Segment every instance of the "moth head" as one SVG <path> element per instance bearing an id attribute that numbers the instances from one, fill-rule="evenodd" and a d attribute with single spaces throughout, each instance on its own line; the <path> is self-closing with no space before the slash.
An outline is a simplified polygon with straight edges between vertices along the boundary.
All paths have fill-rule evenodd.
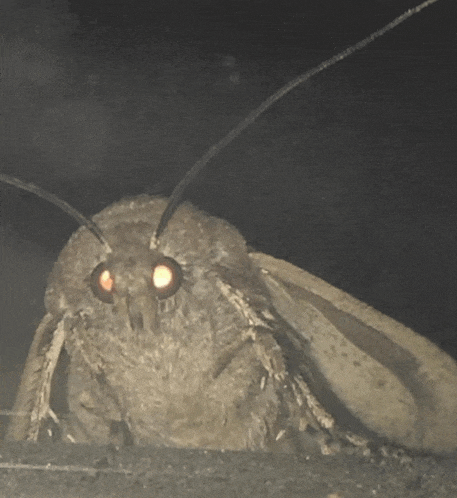
<path id="1" fill-rule="evenodd" d="M 101 330 L 103 323 L 112 323 L 114 327 L 159 334 L 166 330 L 170 333 L 185 325 L 185 320 L 202 321 L 204 313 L 209 315 L 208 296 L 214 297 L 217 305 L 217 293 L 216 282 L 223 270 L 239 275 L 248 275 L 251 264 L 244 239 L 234 227 L 225 221 L 211 216 L 186 203 L 180 205 L 160 238 L 160 244 L 155 248 L 150 248 L 150 241 L 155 232 L 167 201 L 159 197 L 140 196 L 135 198 L 119 201 L 94 216 L 93 220 L 102 232 L 110 247 L 109 252 L 86 227 L 82 227 L 74 233 L 60 254 L 49 277 L 45 300 L 46 308 L 56 316 L 65 313 L 76 314 L 88 310 L 94 310 L 93 316 L 99 317 Z M 123 321 L 127 315 L 131 320 Z"/>

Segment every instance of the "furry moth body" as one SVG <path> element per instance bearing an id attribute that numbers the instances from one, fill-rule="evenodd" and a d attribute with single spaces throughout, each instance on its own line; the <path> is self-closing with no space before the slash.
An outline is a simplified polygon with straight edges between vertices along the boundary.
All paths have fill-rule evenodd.
<path id="1" fill-rule="evenodd" d="M 47 414 L 49 396 L 35 397 L 43 383 L 48 385 L 46 369 L 49 342 L 41 339 L 63 329 L 70 362 L 68 381 L 68 403 L 71 416 L 66 436 L 75 441 L 108 442 L 119 436 L 131 442 L 176 446 L 236 449 L 270 449 L 297 444 L 282 436 L 299 425 L 306 414 L 299 406 L 305 394 L 291 374 L 294 369 L 279 342 L 288 343 L 295 334 L 274 310 L 258 268 L 253 264 L 241 235 L 223 220 L 205 215 L 187 204 L 180 207 L 162 236 L 159 250 L 150 249 L 150 241 L 166 204 L 164 199 L 142 197 L 113 204 L 94 218 L 112 249 L 110 254 L 84 227 L 77 231 L 63 250 L 51 274 L 45 300 L 48 312 L 40 328 L 39 344 L 30 355 L 31 367 L 26 369 L 14 411 L 31 415 L 16 417 L 9 430 L 9 437 L 36 439 L 41 421 Z M 182 272 L 182 284 L 173 296 L 162 299 L 150 284 L 151 269 L 165 257 L 178 263 Z M 100 298 L 89 283 L 100 265 L 109 270 L 117 286 L 111 303 Z M 297 336 L 300 343 L 295 353 L 304 358 L 307 353 L 306 341 Z"/>
<path id="2" fill-rule="evenodd" d="M 51 356 L 49 345 L 63 342 L 70 358 L 68 381 L 69 419 L 63 429 L 65 438 L 75 441 L 105 443 L 120 437 L 127 442 L 184 447 L 299 451 L 309 432 L 350 440 L 354 433 L 378 437 L 415 450 L 441 452 L 457 449 L 457 365 L 451 358 L 427 340 L 393 320 L 295 266 L 260 253 L 249 253 L 241 235 L 227 222 L 198 211 L 188 203 L 181 206 L 168 225 L 156 250 L 148 245 L 166 203 L 164 199 L 141 197 L 113 204 L 94 217 L 113 251 L 109 253 L 84 226 L 71 237 L 51 272 L 45 298 L 47 313 L 37 333 L 36 347 L 31 351 L 14 410 L 18 412 L 7 433 L 11 439 L 37 439 L 41 424 L 49 415 L 49 375 L 45 370 Z M 174 259 L 182 269 L 182 284 L 174 295 L 160 299 L 150 284 L 151 268 L 164 257 Z M 98 298 L 89 282 L 100 264 L 109 269 L 117 286 L 111 303 Z"/>

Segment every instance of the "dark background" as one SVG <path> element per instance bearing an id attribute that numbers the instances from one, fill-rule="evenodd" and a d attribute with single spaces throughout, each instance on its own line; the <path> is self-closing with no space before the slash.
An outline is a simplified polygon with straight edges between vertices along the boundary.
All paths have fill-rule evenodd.
<path id="1" fill-rule="evenodd" d="M 395 17 L 417 4 L 409 0 L 348 0 L 343 2 L 332 0 L 287 0 L 280 2 L 273 0 L 167 0 L 125 2 L 120 0 L 97 2 L 88 0 L 70 2 L 70 10 L 78 15 L 81 20 L 97 18 L 100 24 L 128 28 L 147 25 L 156 37 L 161 31 L 176 40 L 188 37 L 189 41 L 208 46 L 233 50 L 237 47 L 240 52 L 233 55 L 251 54 L 253 44 L 261 44 L 265 54 L 269 53 L 273 47 L 282 48 L 287 52 L 301 53 L 308 48 L 331 49 L 355 42 L 389 22 Z M 455 28 L 452 18 L 457 8 L 451 2 L 440 2 L 418 18 L 409 23 L 380 43 L 391 48 L 421 48 L 425 45 L 433 45 L 455 41 Z"/>
<path id="2" fill-rule="evenodd" d="M 4 2 L 0 16 L 3 57 L 0 103 L 0 170 L 46 187 L 89 216 L 123 196 L 145 193 L 168 194 L 193 162 L 269 95 L 286 82 L 387 23 L 415 3 L 404 1 L 197 1 L 100 2 L 88 1 Z M 230 220 L 254 247 L 303 267 L 427 336 L 457 358 L 456 321 L 456 139 L 457 80 L 456 1 L 442 0 L 413 17 L 368 48 L 329 69 L 287 95 L 214 160 L 187 192 L 185 197 L 210 213 Z M 44 312 L 42 304 L 47 272 L 76 225 L 68 216 L 30 195 L 1 186 L 1 221 L 0 358 L 3 371 L 20 370 L 34 331 Z"/>

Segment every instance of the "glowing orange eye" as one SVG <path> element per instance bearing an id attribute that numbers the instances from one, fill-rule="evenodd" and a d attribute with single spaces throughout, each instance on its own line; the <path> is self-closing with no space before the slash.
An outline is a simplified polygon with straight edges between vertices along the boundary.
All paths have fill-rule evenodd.
<path id="1" fill-rule="evenodd" d="M 163 257 L 160 262 L 153 267 L 151 277 L 152 284 L 159 298 L 166 298 L 171 296 L 177 292 L 181 285 L 182 279 L 182 272 L 179 264 L 171 258 Z"/>
<path id="2" fill-rule="evenodd" d="M 90 283 L 93 294 L 101 301 L 109 304 L 113 303 L 113 293 L 115 289 L 114 282 L 114 277 L 111 273 L 106 267 L 104 263 L 100 263 L 93 271 L 91 275 Z"/>
<path id="3" fill-rule="evenodd" d="M 98 279 L 99 287 L 104 291 L 108 292 L 112 292 L 112 291 L 114 287 L 114 279 L 109 271 L 105 269 L 99 275 Z"/>
<path id="4" fill-rule="evenodd" d="M 155 267 L 153 273 L 152 278 L 154 287 L 159 290 L 165 288 L 169 286 L 173 283 L 174 275 L 173 270 L 169 266 L 161 264 Z"/>

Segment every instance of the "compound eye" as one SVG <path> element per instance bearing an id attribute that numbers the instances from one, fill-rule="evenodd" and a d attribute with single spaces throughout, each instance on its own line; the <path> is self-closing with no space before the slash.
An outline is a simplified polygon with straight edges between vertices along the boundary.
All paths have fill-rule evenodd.
<path id="1" fill-rule="evenodd" d="M 113 302 L 113 293 L 115 289 L 114 281 L 114 276 L 106 267 L 104 263 L 100 263 L 93 271 L 91 275 L 91 288 L 94 295 L 102 302 L 112 304 Z"/>
<path id="2" fill-rule="evenodd" d="M 151 279 L 152 285 L 156 292 L 159 299 L 164 299 L 170 297 L 176 293 L 180 287 L 182 282 L 182 271 L 180 266 L 173 258 L 164 257 L 152 268 Z"/>

